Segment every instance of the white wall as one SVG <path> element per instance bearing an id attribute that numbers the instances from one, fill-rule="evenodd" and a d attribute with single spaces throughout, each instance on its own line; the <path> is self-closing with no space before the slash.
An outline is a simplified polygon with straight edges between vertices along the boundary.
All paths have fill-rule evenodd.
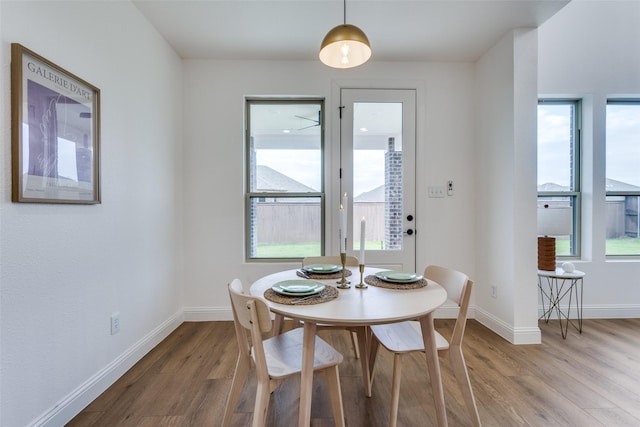
<path id="1" fill-rule="evenodd" d="M 477 138 L 475 147 L 476 157 L 476 247 L 477 279 L 476 293 L 476 318 L 510 341 L 516 343 L 540 343 L 536 306 L 535 190 L 536 57 L 536 30 L 518 30 L 507 34 L 476 63 Z M 493 299 L 491 289 L 495 285 L 498 296 Z"/>
<path id="2" fill-rule="evenodd" d="M 1 330 L 1 426 L 62 425 L 182 320 L 181 245 L 181 136 L 182 92 L 181 61 L 129 2 L 1 2 L 0 7 L 1 27 L 1 106 L 0 126 L 2 138 L 0 188 Z M 31 204 L 18 204 L 10 202 L 10 45 L 16 41 L 101 89 L 102 203 L 96 206 Z M 122 332 L 110 337 L 110 314 L 120 312 Z"/>
<path id="3" fill-rule="evenodd" d="M 474 243 L 474 194 L 473 65 L 464 63 L 446 64 L 414 63 L 370 63 L 353 70 L 332 70 L 317 62 L 221 61 L 184 61 L 185 165 L 185 316 L 189 319 L 231 319 L 226 284 L 236 276 L 248 284 L 265 274 L 287 267 L 278 263 L 245 263 L 243 250 L 244 228 L 244 169 L 243 100 L 245 95 L 306 95 L 326 98 L 328 148 L 330 157 L 334 156 L 338 122 L 337 114 L 339 87 L 418 87 L 417 207 L 416 226 L 418 232 L 417 265 L 421 268 L 430 263 L 439 263 L 458 268 L 473 276 L 475 266 Z M 443 185 L 450 179 L 455 182 L 455 196 L 442 199 L 426 198 L 428 185 Z M 328 194 L 329 204 L 340 197 L 335 187 Z"/>
<path id="4" fill-rule="evenodd" d="M 583 152 L 583 237 L 582 260 L 576 263 L 577 268 L 587 273 L 584 283 L 584 317 L 640 317 L 640 262 L 636 260 L 607 260 L 604 254 L 605 236 L 605 114 L 607 98 L 629 96 L 640 99 L 640 28 L 640 1 L 592 1 L 574 0 L 539 28 L 539 93 L 543 96 L 566 96 L 584 99 Z"/>

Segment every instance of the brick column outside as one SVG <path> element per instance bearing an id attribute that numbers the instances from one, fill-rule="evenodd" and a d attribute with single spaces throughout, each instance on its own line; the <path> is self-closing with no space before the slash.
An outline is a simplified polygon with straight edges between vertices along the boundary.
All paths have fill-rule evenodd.
<path id="1" fill-rule="evenodd" d="M 385 250 L 398 250 L 402 249 L 403 230 L 403 151 L 395 151 L 395 137 L 389 137 L 388 142 L 388 148 L 385 154 Z"/>

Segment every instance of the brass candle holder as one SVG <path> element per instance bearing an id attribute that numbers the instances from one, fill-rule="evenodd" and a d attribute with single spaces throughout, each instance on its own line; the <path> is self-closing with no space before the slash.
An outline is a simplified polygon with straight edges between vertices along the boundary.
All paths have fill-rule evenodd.
<path id="1" fill-rule="evenodd" d="M 346 289 L 350 288 L 350 281 L 346 279 L 345 271 L 346 269 L 346 253 L 341 253 L 340 256 L 342 267 L 342 275 L 341 279 L 337 281 L 338 285 L 337 288 L 342 289 Z"/>
<path id="2" fill-rule="evenodd" d="M 356 285 L 355 284 L 355 288 L 360 289 L 366 289 L 369 287 L 363 281 L 363 274 L 365 266 L 364 264 L 359 264 L 360 279 L 360 283 Z"/>

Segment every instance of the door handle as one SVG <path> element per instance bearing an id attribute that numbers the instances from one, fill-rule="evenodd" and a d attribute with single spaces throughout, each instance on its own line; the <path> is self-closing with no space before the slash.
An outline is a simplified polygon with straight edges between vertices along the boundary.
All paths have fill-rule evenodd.
<path id="1" fill-rule="evenodd" d="M 414 230 L 412 229 L 407 229 L 409 230 L 405 231 L 405 234 L 410 235 L 414 234 Z"/>

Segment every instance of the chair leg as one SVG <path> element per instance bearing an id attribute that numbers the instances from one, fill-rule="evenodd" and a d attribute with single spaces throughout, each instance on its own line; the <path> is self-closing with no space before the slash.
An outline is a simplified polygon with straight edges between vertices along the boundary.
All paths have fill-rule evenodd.
<path id="1" fill-rule="evenodd" d="M 344 427 L 345 423 L 344 418 L 345 418 L 339 377 L 338 365 L 331 367 L 324 370 L 325 377 L 327 381 L 329 394 L 335 425 L 338 427 Z"/>
<path id="2" fill-rule="evenodd" d="M 248 377 L 251 366 L 251 361 L 241 355 L 239 355 L 237 362 L 230 392 L 228 398 L 223 419 L 222 426 L 225 427 L 230 425 L 231 419 L 238 402 L 240 396 Z"/>
<path id="3" fill-rule="evenodd" d="M 375 335 L 371 333 L 371 338 L 369 352 L 369 372 L 370 384 L 372 387 L 374 376 L 374 368 L 380 343 Z"/>
<path id="4" fill-rule="evenodd" d="M 266 423 L 266 419 L 269 403 L 271 391 L 270 385 L 268 382 L 258 381 L 257 387 L 256 398 L 254 409 L 253 420 L 252 427 L 264 427 Z"/>
<path id="5" fill-rule="evenodd" d="M 392 388 L 392 396 L 390 418 L 390 427 L 396 427 L 397 423 L 397 419 L 399 403 L 399 398 L 401 378 L 401 364 L 402 354 L 396 352 L 394 355 L 393 371 Z"/>
<path id="6" fill-rule="evenodd" d="M 351 338 L 352 342 L 352 346 L 354 350 L 356 360 L 360 358 L 360 353 L 358 345 L 358 341 L 357 334 L 355 331 L 350 331 Z"/>
<path id="7" fill-rule="evenodd" d="M 282 334 L 284 323 L 284 316 L 280 314 L 276 314 L 274 319 L 273 326 L 273 336 L 276 336 Z"/>
<path id="8" fill-rule="evenodd" d="M 472 422 L 475 427 L 480 427 L 481 423 L 476 403 L 471 386 L 464 358 L 461 347 L 457 346 L 449 349 L 449 358 L 452 369 L 468 410 Z"/>

